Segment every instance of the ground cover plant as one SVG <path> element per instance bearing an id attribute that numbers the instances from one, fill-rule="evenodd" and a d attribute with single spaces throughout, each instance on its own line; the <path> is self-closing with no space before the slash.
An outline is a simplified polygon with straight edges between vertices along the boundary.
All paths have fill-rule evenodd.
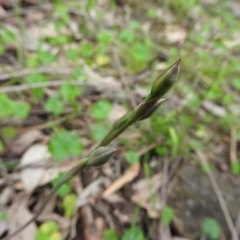
<path id="1" fill-rule="evenodd" d="M 239 5 L 238 1 L 173 1 L 169 0 L 153 1 L 91 1 L 47 1 L 23 0 L 18 2 L 0 1 L 0 192 L 0 238 L 4 238 L 18 229 L 38 212 L 52 189 L 56 188 L 66 172 L 70 172 L 68 182 L 64 182 L 35 221 L 12 239 L 119 239 L 238 239 L 239 187 L 239 99 L 239 35 L 238 31 Z M 179 58 L 183 59 L 178 83 L 164 97 L 165 101 L 151 98 L 160 74 Z M 106 145 L 111 141 L 111 145 L 104 149 L 109 158 L 115 152 L 114 159 L 99 167 L 88 167 L 72 178 L 82 157 L 85 165 L 90 153 L 95 149 Z M 100 153 L 102 161 L 107 156 Z M 159 98 L 163 92 L 157 92 Z"/>

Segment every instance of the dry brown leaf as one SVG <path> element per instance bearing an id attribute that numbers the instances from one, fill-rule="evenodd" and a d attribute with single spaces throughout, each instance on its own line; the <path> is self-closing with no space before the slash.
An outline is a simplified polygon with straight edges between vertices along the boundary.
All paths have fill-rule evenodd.
<path id="1" fill-rule="evenodd" d="M 173 240 L 190 240 L 190 239 L 178 237 L 173 237 Z"/>
<path id="2" fill-rule="evenodd" d="M 84 205 L 80 210 L 80 211 L 82 222 L 83 227 L 82 225 L 83 232 L 81 233 L 83 236 L 84 237 L 80 239 L 89 240 L 101 240 L 102 238 L 100 237 L 95 225 L 94 219 L 91 207 L 87 205 Z"/>
<path id="3" fill-rule="evenodd" d="M 45 26 L 41 28 L 41 36 L 42 38 L 46 38 L 57 37 L 58 35 L 54 22 L 49 22 L 43 25 Z"/>
<path id="4" fill-rule="evenodd" d="M 22 153 L 34 142 L 38 140 L 42 139 L 43 135 L 42 134 L 39 130 L 33 129 L 25 132 L 17 139 L 11 144 L 11 153 L 17 154 L 21 154 Z"/>
<path id="5" fill-rule="evenodd" d="M 6 13 L 7 14 L 5 9 L 1 6 L 0 7 L 0 18 L 4 17 L 5 15 L 6 17 Z"/>
<path id="6" fill-rule="evenodd" d="M 104 198 L 108 203 L 113 204 L 120 203 L 124 203 L 125 201 L 125 199 L 119 194 L 116 193 L 112 194 Z"/>
<path id="7" fill-rule="evenodd" d="M 167 26 L 166 30 L 165 31 L 165 35 L 167 39 L 170 43 L 176 43 L 183 44 L 187 36 L 187 32 L 186 29 L 180 26 Z"/>
<path id="8" fill-rule="evenodd" d="M 45 169 L 44 172 L 44 173 L 38 185 L 38 186 L 42 186 L 50 182 L 58 176 L 60 172 L 66 172 L 72 168 L 78 163 L 79 159 L 74 160 L 65 162 L 64 162 L 59 165 L 55 167 Z M 18 182 L 14 184 L 15 188 L 19 190 L 23 189 L 23 185 L 22 182 Z"/>
<path id="9" fill-rule="evenodd" d="M 14 192 L 12 188 L 10 187 L 5 187 L 1 192 L 0 199 L 0 203 L 4 205 L 8 205 L 7 204 L 10 199 L 14 194 Z"/>
<path id="10" fill-rule="evenodd" d="M 103 185 L 105 181 L 106 183 L 105 178 L 101 177 L 92 182 L 86 187 L 84 189 L 80 194 L 78 197 L 77 203 L 77 207 L 81 207 L 88 203 L 89 202 L 91 197 L 97 196 L 102 190 L 102 185 Z"/>
<path id="11" fill-rule="evenodd" d="M 33 166 L 35 167 L 31 167 L 23 168 L 20 175 L 21 176 L 21 180 L 23 184 L 25 190 L 29 192 L 33 191 L 38 185 L 42 178 L 45 170 L 42 166 L 51 158 L 51 154 L 49 153 L 48 148 L 46 145 L 42 144 L 35 144 L 37 145 L 33 145 L 25 152 L 20 161 L 20 166 L 24 167 L 25 166 L 31 164 L 38 164 L 39 167 Z"/>
<path id="12" fill-rule="evenodd" d="M 23 223 L 27 222 L 29 220 L 33 217 L 33 214 L 29 212 L 29 211 L 26 206 L 27 206 L 27 202 L 29 197 L 25 195 L 25 196 L 17 198 L 16 197 L 14 202 L 11 206 L 9 210 L 8 214 L 10 221 L 10 234 L 14 232 L 21 227 Z M 35 239 L 36 230 L 37 230 L 35 222 L 32 222 L 32 223 L 18 234 L 15 236 L 10 239 L 12 240 L 16 240 Z"/>
<path id="13" fill-rule="evenodd" d="M 39 27 L 35 26 L 33 26 L 31 27 L 25 28 L 23 34 L 23 47 L 27 50 L 32 51 L 36 51 L 38 47 L 39 43 L 40 35 L 40 31 Z"/>
<path id="14" fill-rule="evenodd" d="M 203 105 L 203 106 L 207 111 L 211 112 L 214 116 L 221 117 L 226 116 L 227 113 L 225 109 L 222 107 L 210 101 L 206 100 L 202 103 Z"/>
<path id="15" fill-rule="evenodd" d="M 116 180 L 103 192 L 102 197 L 104 198 L 112 194 L 120 189 L 125 185 L 130 182 L 138 176 L 140 169 L 140 163 L 136 163 L 136 164 L 131 165 L 127 170 L 124 175 L 121 176 Z"/>
<path id="16" fill-rule="evenodd" d="M 18 5 L 18 0 L 0 0 L 0 5 L 2 5 L 4 7 L 9 7 L 7 8 L 12 7 L 17 7 Z"/>
<path id="17" fill-rule="evenodd" d="M 94 82 L 97 89 L 101 91 L 102 90 L 110 90 L 121 89 L 121 84 L 115 78 L 108 76 L 103 77 L 96 72 L 95 72 L 90 68 L 84 65 L 84 67 L 83 65 L 84 71 L 89 80 L 89 81 Z"/>
<path id="18" fill-rule="evenodd" d="M 133 185 L 134 194 L 132 195 L 131 200 L 135 203 L 146 209 L 148 213 L 148 216 L 152 218 L 158 218 L 160 214 L 161 206 L 160 201 L 156 201 L 156 196 L 160 195 L 157 193 L 162 184 L 163 177 L 161 173 L 159 173 L 155 175 L 150 179 L 143 179 L 139 181 Z M 154 197 L 154 202 L 153 200 Z"/>

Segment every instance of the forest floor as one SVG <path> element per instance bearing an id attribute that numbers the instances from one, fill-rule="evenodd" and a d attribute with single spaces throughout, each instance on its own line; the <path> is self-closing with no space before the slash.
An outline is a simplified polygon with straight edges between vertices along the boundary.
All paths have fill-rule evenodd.
<path id="1" fill-rule="evenodd" d="M 240 6 L 239 1 L 209 0 L 152 0 L 148 1 L 126 0 L 61 0 L 50 1 L 26 0 L 18 1 L 0 0 L 0 233 L 0 239 L 17 229 L 34 215 L 62 175 L 76 165 L 82 157 L 86 156 L 110 129 L 111 125 L 126 113 L 134 109 L 149 93 L 152 83 L 161 72 L 180 58 L 182 59 L 179 77 L 173 89 L 165 96 L 166 100 L 157 112 L 149 118 L 130 127 L 110 145 L 118 150 L 113 158 L 103 166 L 82 171 L 68 183 L 64 184 L 36 220 L 12 239 L 17 240 L 62 240 L 66 239 L 85 240 L 231 240 L 237 240 L 240 233 L 240 120 L 240 34 L 239 30 Z"/>

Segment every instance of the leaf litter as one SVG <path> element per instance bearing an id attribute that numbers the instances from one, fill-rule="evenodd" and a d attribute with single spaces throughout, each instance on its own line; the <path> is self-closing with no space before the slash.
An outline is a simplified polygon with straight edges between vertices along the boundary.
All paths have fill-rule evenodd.
<path id="1" fill-rule="evenodd" d="M 51 16 L 53 9 L 53 4 L 48 4 L 47 8 L 34 0 L 23 0 L 24 6 L 18 10 L 23 18 L 23 24 L 27 23 L 24 35 L 18 34 L 15 42 L 5 44 L 7 53 L 1 56 L 0 63 L 8 63 L 0 68 L 0 79 L 3 87 L 11 85 L 10 81 L 14 80 L 19 87 L 31 71 L 41 71 L 48 76 L 51 81 L 57 78 L 64 82 L 72 78 L 71 70 L 81 66 L 86 84 L 86 94 L 77 98 L 78 104 L 85 98 L 89 98 L 89 106 L 83 109 L 82 113 L 87 121 L 90 129 L 94 121 L 86 114 L 95 100 L 100 100 L 102 96 L 112 102 L 112 108 L 108 117 L 109 122 L 114 121 L 128 109 L 127 104 L 122 105 L 122 100 L 126 99 L 126 91 L 119 80 L 118 74 L 112 65 L 112 55 L 107 51 L 93 57 L 93 64 L 91 59 L 84 59 L 80 55 L 76 65 L 66 59 L 65 47 L 71 40 L 76 52 L 83 41 L 89 40 L 90 45 L 96 50 L 97 42 L 93 41 L 96 30 L 96 25 L 107 26 L 107 30 L 120 23 L 126 28 L 130 25 L 130 33 L 135 37 L 144 33 L 144 37 L 138 45 L 142 47 L 145 40 L 147 46 L 153 45 L 152 40 L 158 42 L 154 47 L 154 52 L 161 59 L 159 51 L 169 59 L 173 57 L 178 46 L 186 62 L 184 68 L 189 65 L 187 51 L 191 52 L 191 57 L 199 53 L 203 54 L 205 50 L 216 60 L 220 57 L 215 55 L 211 48 L 217 48 L 217 52 L 221 52 L 221 43 L 230 50 L 232 59 L 237 53 L 236 48 L 239 44 L 236 33 L 234 39 L 230 36 L 224 37 L 225 32 L 218 29 L 218 23 L 223 24 L 221 18 L 210 21 L 212 26 L 203 26 L 205 19 L 195 10 L 189 15 L 189 19 L 184 23 L 179 19 L 178 11 L 172 12 L 175 7 L 174 3 L 164 7 L 149 4 L 147 21 L 145 15 L 141 13 L 141 4 L 137 5 L 132 1 L 115 1 L 117 11 L 110 9 L 99 22 L 98 16 L 100 12 L 108 7 L 108 3 L 103 1 L 95 6 L 90 12 L 91 21 L 86 21 L 87 31 L 83 34 L 78 30 L 79 23 L 84 23 L 84 13 L 81 7 L 79 11 L 70 7 L 69 12 L 71 16 L 70 31 L 66 24 L 61 31 L 61 43 L 54 43 L 58 34 Z M 123 233 L 132 222 L 133 208 L 137 205 L 141 207 L 138 223 L 142 226 L 151 229 L 152 222 L 146 224 L 143 219 L 159 219 L 161 208 L 160 193 L 162 182 L 161 157 L 157 157 L 157 163 L 150 169 L 153 173 L 147 178 L 142 162 L 130 166 L 120 162 L 118 171 L 113 171 L 114 165 L 109 165 L 107 171 L 97 170 L 98 174 L 89 172 L 81 174 L 83 182 L 87 182 L 82 190 L 78 190 L 80 209 L 71 227 L 78 231 L 73 225 L 79 226 L 78 220 L 83 222 L 83 239 L 103 239 L 104 231 L 110 226 L 119 233 Z M 13 221 L 1 220 L 0 234 L 10 227 L 11 231 L 19 225 L 16 221 L 22 222 L 28 219 L 46 195 L 38 192 L 47 192 L 48 184 L 57 177 L 59 173 L 67 171 L 77 164 L 79 159 L 75 158 L 59 163 L 48 166 L 44 160 L 45 152 L 50 158 L 47 147 L 48 140 L 52 133 L 51 127 L 53 118 L 42 108 L 43 100 L 34 102 L 30 97 L 31 89 L 18 94 L 10 93 L 14 100 L 16 97 L 28 99 L 33 107 L 28 121 L 9 119 L 9 123 L 14 123 L 19 130 L 16 137 L 3 141 L 7 148 L 1 155 L 3 162 L 14 161 L 21 164 L 15 169 L 9 170 L 7 177 L 1 176 L 1 193 L 0 200 L 7 196 L 1 203 L 1 212 L 9 212 L 9 219 L 18 211 L 20 215 Z M 31 58 L 38 50 L 38 42 L 43 41 L 44 49 L 50 53 L 59 56 L 60 61 L 48 66 L 47 71 L 30 67 L 21 69 L 21 63 L 16 56 L 19 50 L 17 44 L 21 37 L 23 42 L 23 54 Z M 125 69 L 126 63 L 120 55 L 121 63 L 125 76 L 133 75 L 127 79 L 133 98 L 143 99 L 148 94 L 148 90 L 142 86 L 152 78 L 152 72 L 164 69 L 166 65 L 165 61 L 156 61 L 154 68 L 150 64 L 142 71 L 151 72 L 147 77 L 138 78 L 141 72 L 134 73 L 130 69 Z M 15 33 L 19 32 L 19 20 L 13 9 L 16 5 L 16 1 L 0 1 L 0 17 L 3 24 L 7 29 Z M 70 221 L 64 217 L 59 198 L 56 198 L 51 207 L 38 218 L 40 222 L 51 219 L 57 221 L 62 228 L 69 228 Z M 227 121 L 228 107 L 224 106 L 220 99 L 206 99 L 201 106 L 217 119 Z M 228 170 L 227 157 L 222 156 L 223 150 L 228 144 L 228 135 L 226 131 L 223 136 L 216 135 L 217 140 L 211 135 L 208 148 L 218 149 L 221 160 L 226 165 L 225 169 Z M 93 139 L 82 130 L 81 120 L 77 117 L 60 123 L 57 127 L 71 129 L 84 134 L 85 138 Z M 192 232 L 186 227 L 179 227 L 183 222 L 183 214 L 176 211 L 179 218 L 175 217 L 173 224 L 178 235 L 185 236 L 187 231 Z M 13 239 L 33 239 L 36 231 L 36 226 L 34 222 L 29 228 Z M 193 72 L 200 81 L 199 85 L 210 84 L 211 80 L 206 69 L 199 75 L 197 70 Z M 129 146 L 141 139 L 141 134 L 130 131 L 123 136 L 129 140 Z M 198 37 L 196 46 L 191 44 L 192 32 L 197 35 L 202 26 L 207 29 L 208 34 Z M 179 88 L 176 94 L 178 100 L 173 104 L 177 109 L 184 98 Z M 57 93 L 57 86 L 51 86 L 44 90 L 45 96 Z M 234 1 L 229 5 L 237 17 L 239 14 L 238 4 Z M 236 101 L 229 105 L 229 109 L 235 113 L 239 113 L 239 107 Z M 175 209 L 190 209 L 190 206 L 184 208 L 176 200 L 173 204 Z M 26 167 L 26 164 L 34 164 L 40 161 L 45 167 Z M 130 56 L 130 43 L 126 52 L 119 46 L 122 55 Z M 219 1 L 201 1 L 208 5 L 217 5 Z M 161 236 L 168 236 L 172 235 L 170 226 Z M 198 113 L 197 122 L 203 119 L 201 107 Z M 188 107 L 190 101 L 186 99 L 186 104 L 180 108 L 182 112 Z M 213 42 L 203 37 L 209 35 L 214 32 Z M 114 36 L 114 44 L 110 46 L 116 48 L 118 36 Z M 149 150 L 151 166 L 154 148 Z M 85 147 L 91 149 L 93 143 L 89 140 Z M 187 240 L 186 238 L 173 236 L 173 240 Z M 211 160 L 218 157 L 212 153 Z M 56 13 L 54 22 L 60 17 Z M 186 87 L 187 96 L 191 90 Z M 233 89 L 227 89 L 234 96 Z M 39 128 L 38 124 L 48 122 Z M 120 151 L 126 151 L 121 144 Z M 14 189 L 22 192 L 14 194 Z M 69 237 L 67 231 L 62 236 Z M 198 66 L 198 59 L 193 62 Z M 166 145 L 171 144 L 166 138 Z M 165 130 L 161 125 L 160 132 Z M 146 214 L 141 215 L 144 208 Z M 148 48 L 142 48 L 148 53 Z M 97 204 L 102 208 L 97 210 Z M 167 110 L 171 110 L 170 103 Z M 101 212 L 105 205 L 106 210 Z M 226 195 L 231 197 L 231 192 Z M 58 48 L 58 44 L 64 46 Z M 66 49 L 72 48 L 68 45 Z M 152 39 L 147 38 L 152 35 Z M 180 220 L 180 224 L 175 223 Z M 156 234 L 155 239 L 159 239 Z"/>

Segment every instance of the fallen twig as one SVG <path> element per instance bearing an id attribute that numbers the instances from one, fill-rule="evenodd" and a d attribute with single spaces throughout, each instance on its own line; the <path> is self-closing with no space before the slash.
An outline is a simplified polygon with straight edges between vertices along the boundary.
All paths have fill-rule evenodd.
<path id="1" fill-rule="evenodd" d="M 207 171 L 207 173 L 212 185 L 218 200 L 223 213 L 229 229 L 231 233 L 232 237 L 232 240 L 239 240 L 237 232 L 235 228 L 229 212 L 224 199 L 222 193 L 218 184 L 213 173 L 211 171 Z M 202 166 L 203 167 L 207 169 L 207 160 L 205 156 L 202 152 L 198 151 L 197 150 L 198 159 L 200 163 Z"/>

